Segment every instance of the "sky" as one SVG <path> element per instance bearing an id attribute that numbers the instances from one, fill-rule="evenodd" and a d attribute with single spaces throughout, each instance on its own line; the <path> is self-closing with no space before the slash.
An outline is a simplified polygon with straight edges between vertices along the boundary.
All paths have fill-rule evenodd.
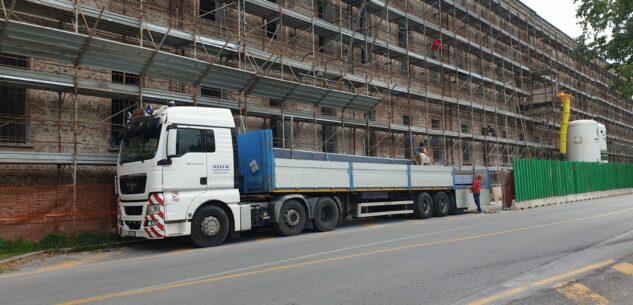
<path id="1" fill-rule="evenodd" d="M 573 0 L 519 0 L 535 11 L 542 17 L 571 37 L 574 38 L 578 37 L 582 32 L 581 27 L 577 24 L 576 13 L 577 4 L 574 4 Z"/>

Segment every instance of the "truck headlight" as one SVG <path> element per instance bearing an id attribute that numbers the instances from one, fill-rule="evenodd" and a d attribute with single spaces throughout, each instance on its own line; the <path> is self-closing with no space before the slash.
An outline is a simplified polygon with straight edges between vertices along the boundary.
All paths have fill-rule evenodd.
<path id="1" fill-rule="evenodd" d="M 152 220 L 150 221 L 146 221 L 145 226 L 145 227 L 149 227 L 156 226 L 158 223 L 158 221 Z"/>
<path id="2" fill-rule="evenodd" d="M 160 211 L 160 206 L 158 205 L 148 205 L 147 208 L 147 214 L 154 215 L 159 213 Z"/>

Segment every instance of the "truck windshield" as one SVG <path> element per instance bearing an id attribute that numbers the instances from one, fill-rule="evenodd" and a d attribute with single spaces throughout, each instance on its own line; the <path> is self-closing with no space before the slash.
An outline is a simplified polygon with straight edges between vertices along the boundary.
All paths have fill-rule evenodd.
<path id="1" fill-rule="evenodd" d="M 120 164 L 152 159 L 156 155 L 161 131 L 161 125 L 160 118 L 146 118 L 128 123 L 125 128 L 123 138 L 121 144 L 121 148 L 119 160 Z"/>

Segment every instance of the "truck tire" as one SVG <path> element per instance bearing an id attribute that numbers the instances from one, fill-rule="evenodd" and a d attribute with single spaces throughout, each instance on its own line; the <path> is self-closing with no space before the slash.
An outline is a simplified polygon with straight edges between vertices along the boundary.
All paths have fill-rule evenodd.
<path id="1" fill-rule="evenodd" d="M 314 208 L 314 213 L 313 226 L 316 231 L 323 232 L 333 230 L 337 226 L 339 222 L 340 214 L 338 206 L 332 198 L 328 197 L 321 197 L 317 202 Z"/>
<path id="2" fill-rule="evenodd" d="M 433 215 L 437 217 L 442 217 L 447 216 L 450 210 L 450 201 L 446 193 L 441 191 L 434 193 L 433 198 L 434 207 L 433 210 Z"/>
<path id="3" fill-rule="evenodd" d="M 190 238 L 193 244 L 198 247 L 207 247 L 216 246 L 222 244 L 228 236 L 230 229 L 230 221 L 225 211 L 220 207 L 212 205 L 208 205 L 200 208 L 195 214 L 191 222 L 191 233 Z"/>
<path id="4" fill-rule="evenodd" d="M 433 207 L 433 201 L 430 195 L 425 192 L 415 194 L 414 199 L 414 206 L 413 208 L 415 217 L 421 219 L 425 219 L 430 217 L 432 213 Z"/>
<path id="5" fill-rule="evenodd" d="M 273 227 L 275 231 L 278 235 L 285 236 L 291 236 L 300 234 L 303 230 L 305 226 L 306 222 L 307 214 L 303 205 L 297 200 L 292 199 L 284 202 L 280 210 L 277 222 L 273 223 Z"/>

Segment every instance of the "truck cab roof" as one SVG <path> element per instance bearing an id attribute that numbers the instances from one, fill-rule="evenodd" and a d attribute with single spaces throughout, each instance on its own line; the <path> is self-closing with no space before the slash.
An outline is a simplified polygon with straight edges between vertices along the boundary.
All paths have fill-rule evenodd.
<path id="1" fill-rule="evenodd" d="M 177 106 L 175 107 L 168 107 L 164 113 L 167 122 L 170 123 L 186 125 L 190 125 L 211 126 L 216 127 L 235 128 L 235 123 L 230 109 L 202 107 L 182 106 Z"/>

